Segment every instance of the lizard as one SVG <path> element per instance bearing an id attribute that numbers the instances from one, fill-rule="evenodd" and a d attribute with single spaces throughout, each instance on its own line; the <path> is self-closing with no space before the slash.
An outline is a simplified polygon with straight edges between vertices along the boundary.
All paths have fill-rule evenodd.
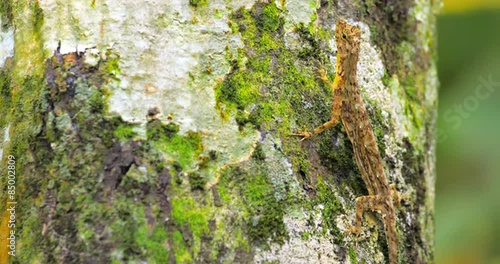
<path id="1" fill-rule="evenodd" d="M 336 74 L 333 84 L 329 81 L 323 68 L 319 69 L 320 79 L 333 90 L 333 100 L 330 120 L 309 132 L 296 133 L 291 135 L 302 137 L 302 141 L 320 133 L 325 130 L 336 125 L 340 117 L 348 137 L 352 144 L 355 161 L 368 191 L 368 195 L 356 198 L 355 224 L 349 228 L 351 232 L 358 235 L 361 230 L 363 212 L 368 210 L 381 212 L 388 246 L 389 263 L 394 264 L 398 263 L 398 249 L 396 229 L 396 220 L 394 204 L 400 207 L 400 199 L 394 184 L 389 184 L 386 178 L 382 159 L 378 149 L 368 113 L 362 100 L 356 79 L 357 73 L 357 63 L 359 58 L 361 34 L 359 28 L 354 25 L 349 25 L 345 20 L 338 20 L 336 24 L 335 36 L 337 47 Z"/>

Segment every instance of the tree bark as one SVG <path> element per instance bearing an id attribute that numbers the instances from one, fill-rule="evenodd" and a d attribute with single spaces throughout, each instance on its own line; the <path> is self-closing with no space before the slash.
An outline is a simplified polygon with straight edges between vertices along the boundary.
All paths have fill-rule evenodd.
<path id="1" fill-rule="evenodd" d="M 346 231 L 354 219 L 355 197 L 368 194 L 353 158 L 352 147 L 341 124 L 303 143 L 290 135 L 305 128 L 309 130 L 329 119 L 332 94 L 319 78 L 317 69 L 324 66 L 331 80 L 334 76 L 336 50 L 333 32 L 336 20 L 343 19 L 358 26 L 362 33 L 358 80 L 389 179 L 403 196 L 402 207 L 396 212 L 399 263 L 433 263 L 435 153 L 435 128 L 438 84 L 436 71 L 435 36 L 435 17 L 440 5 L 439 1 L 357 1 L 353 0 L 289 1 L 251 1 L 202 0 L 168 1 L 107 1 L 5 0 L 0 6 L 2 25 L 0 55 L 0 188 L 1 263 L 386 263 L 388 258 L 384 230 L 379 214 L 365 213 L 362 233 L 358 238 Z"/>

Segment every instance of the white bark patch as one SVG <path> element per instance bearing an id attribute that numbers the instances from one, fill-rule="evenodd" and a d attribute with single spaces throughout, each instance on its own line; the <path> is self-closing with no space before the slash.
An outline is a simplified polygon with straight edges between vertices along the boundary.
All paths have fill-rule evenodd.
<path id="1" fill-rule="evenodd" d="M 0 161 L 4 160 L 3 159 L 3 154 L 5 145 L 7 145 L 10 141 L 10 137 L 9 133 L 11 125 L 10 122 L 3 130 L 1 135 L 0 133 L 0 137 L 3 136 L 3 139 L 1 143 L 0 144 Z"/>
<path id="2" fill-rule="evenodd" d="M 289 162 L 283 154 L 281 147 L 281 143 L 280 139 L 275 137 L 271 134 L 267 134 L 262 143 L 262 149 L 266 156 L 267 172 L 270 179 L 273 185 L 275 192 L 274 194 L 277 201 L 283 200 L 287 198 L 288 193 L 295 195 L 303 195 L 303 191 L 296 177 L 293 176 L 292 164 Z"/>
<path id="3" fill-rule="evenodd" d="M 276 5 L 281 8 L 285 8 L 287 10 L 285 18 L 285 23 L 284 27 L 286 31 L 292 30 L 297 24 L 302 23 L 306 25 L 310 22 L 312 17 L 316 12 L 317 8 L 319 8 L 319 1 L 317 0 L 303 1 L 305 0 L 288 0 L 286 1 L 276 0 Z M 284 2 L 284 6 L 280 5 Z"/>
<path id="4" fill-rule="evenodd" d="M 252 131 L 240 132 L 233 118 L 223 121 L 215 108 L 215 96 L 214 89 L 217 79 L 221 80 L 229 71 L 229 64 L 225 56 L 236 56 L 237 49 L 243 46 L 239 34 L 233 34 L 228 25 L 228 16 L 231 11 L 243 6 L 247 8 L 251 7 L 255 1 L 209 1 L 208 5 L 196 8 L 189 5 L 189 1 L 180 0 L 168 1 L 153 0 L 149 1 L 97 1 L 93 8 L 89 1 L 41 0 L 40 5 L 46 15 L 43 30 L 47 54 L 52 54 L 60 41 L 62 53 L 94 47 L 99 50 L 110 48 L 120 55 L 120 82 L 111 85 L 110 111 L 121 115 L 125 121 L 139 124 L 144 128 L 147 121 L 146 117 L 148 109 L 158 107 L 162 114 L 159 118 L 168 123 L 167 115 L 173 116 L 173 122 L 180 124 L 180 134 L 190 131 L 201 132 L 205 149 L 218 150 L 221 154 L 219 162 L 230 163 L 248 155 L 252 150 L 252 145 L 259 139 L 259 134 Z"/>
<path id="5" fill-rule="evenodd" d="M 14 54 L 14 30 L 11 28 L 6 31 L 5 32 L 0 30 L 0 67 L 4 67 L 5 61 L 8 57 L 12 57 Z"/>
<path id="6" fill-rule="evenodd" d="M 263 250 L 257 249 L 256 254 L 254 259 L 254 263 L 265 263 L 272 262 L 293 264 L 312 263 L 351 263 L 349 262 L 343 262 L 335 256 L 335 252 L 338 247 L 329 241 L 328 237 L 322 237 L 317 235 L 313 235 L 308 239 L 303 239 L 304 231 L 313 234 L 318 227 L 309 226 L 307 220 L 309 218 L 307 213 L 301 210 L 291 215 L 284 216 L 284 222 L 286 226 L 290 239 L 282 245 L 276 244 L 271 244 L 270 250 Z M 311 212 L 318 221 L 321 222 L 321 213 L 317 212 Z"/>

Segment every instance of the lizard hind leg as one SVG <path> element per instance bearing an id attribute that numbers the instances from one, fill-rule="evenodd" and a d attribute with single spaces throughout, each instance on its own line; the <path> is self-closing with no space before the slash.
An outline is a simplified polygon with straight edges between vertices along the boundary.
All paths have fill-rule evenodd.
<path id="1" fill-rule="evenodd" d="M 351 232 L 358 235 L 360 233 L 362 224 L 362 220 L 364 211 L 371 210 L 369 211 L 383 210 L 383 206 L 382 204 L 384 201 L 383 197 L 376 195 L 369 195 L 367 196 L 363 196 L 356 198 L 356 204 L 355 223 L 350 229 Z"/>
<path id="2" fill-rule="evenodd" d="M 391 200 L 391 196 L 371 195 L 367 196 L 363 196 L 356 198 L 356 211 L 355 224 L 350 229 L 351 232 L 357 234 L 360 232 L 362 223 L 363 212 L 367 210 L 375 211 L 379 211 L 381 212 L 388 245 L 389 255 L 389 264 L 397 264 L 397 236 L 396 232 L 394 210 Z"/>
<path id="3" fill-rule="evenodd" d="M 389 186 L 391 191 L 392 197 L 393 195 L 394 202 L 398 209 L 401 209 L 401 200 L 402 200 L 401 196 L 397 190 L 395 184 L 390 184 Z"/>

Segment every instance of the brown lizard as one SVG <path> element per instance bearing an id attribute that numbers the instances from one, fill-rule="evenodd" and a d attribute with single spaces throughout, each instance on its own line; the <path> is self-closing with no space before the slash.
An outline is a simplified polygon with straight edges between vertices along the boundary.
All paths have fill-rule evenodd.
<path id="1" fill-rule="evenodd" d="M 333 91 L 333 99 L 331 119 L 311 132 L 298 133 L 292 135 L 301 136 L 303 140 L 315 135 L 337 124 L 340 117 L 349 138 L 353 146 L 354 157 L 358 166 L 363 180 L 368 190 L 369 195 L 358 197 L 356 201 L 356 210 L 355 225 L 350 228 L 353 233 L 359 234 L 362 222 L 363 210 L 381 211 L 388 245 L 389 257 L 389 263 L 394 264 L 398 262 L 397 251 L 398 253 L 395 214 L 393 202 L 399 207 L 399 196 L 393 184 L 389 185 L 385 175 L 383 163 L 378 149 L 369 117 L 361 97 L 356 79 L 357 64 L 360 50 L 360 29 L 356 26 L 347 24 L 344 20 L 339 20 L 336 24 L 335 35 L 337 46 L 336 76 L 333 84 L 327 79 L 324 69 L 319 69 L 320 77 Z"/>

